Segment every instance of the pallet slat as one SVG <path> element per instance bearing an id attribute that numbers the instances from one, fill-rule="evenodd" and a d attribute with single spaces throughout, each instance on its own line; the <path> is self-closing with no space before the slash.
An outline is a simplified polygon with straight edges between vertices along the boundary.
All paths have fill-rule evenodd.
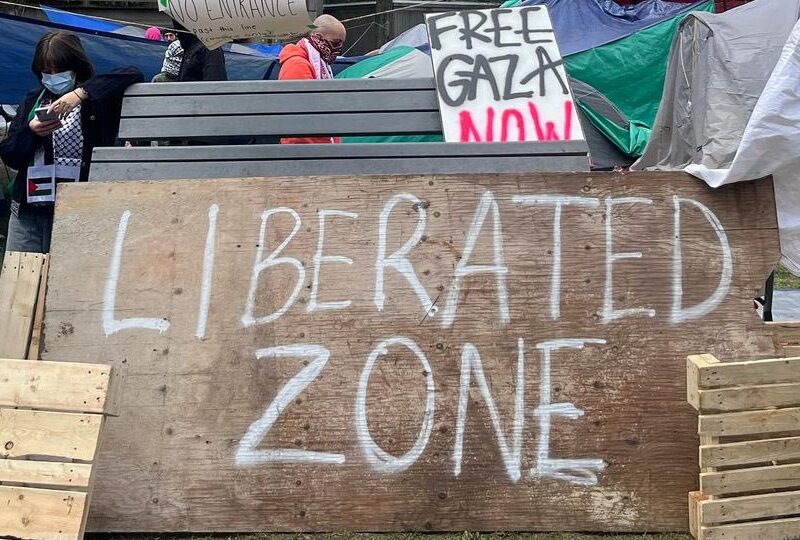
<path id="1" fill-rule="evenodd" d="M 800 460 L 800 437 L 788 437 L 784 438 L 766 439 L 733 443 L 702 446 L 700 448 L 700 467 L 722 467 L 781 461 Z"/>
<path id="2" fill-rule="evenodd" d="M 785 519 L 736 524 L 713 527 L 702 527 L 701 533 L 703 540 L 789 540 L 800 537 L 800 518 Z"/>
<path id="3" fill-rule="evenodd" d="M 86 493 L 20 487 L 0 486 L 0 508 L 4 508 L 0 515 L 0 533 L 4 536 L 22 538 L 29 540 L 73 540 L 79 536 L 81 524 L 80 516 L 84 514 Z"/>
<path id="4" fill-rule="evenodd" d="M 759 360 L 736 362 L 715 362 L 710 359 L 717 360 L 711 355 L 694 355 L 689 357 L 689 362 L 696 366 L 698 388 L 704 389 L 734 386 L 746 386 L 785 383 L 790 383 L 800 381 L 800 357 Z"/>
<path id="5" fill-rule="evenodd" d="M 707 524 L 727 523 L 765 518 L 784 517 L 800 514 L 800 491 L 785 492 L 721 499 L 704 500 L 698 503 L 700 523 Z"/>
<path id="6" fill-rule="evenodd" d="M 758 467 L 736 470 L 700 473 L 700 490 L 706 495 L 726 495 L 738 493 L 760 491 L 774 489 L 785 489 L 798 487 L 800 483 L 800 464 L 788 464 L 782 465 Z"/>
<path id="7" fill-rule="evenodd" d="M 74 363 L 0 359 L 0 407 L 18 407 L 44 409 L 52 411 L 102 413 L 106 408 L 106 402 L 111 376 L 111 370 L 109 366 L 97 364 L 82 364 Z"/>
<path id="8" fill-rule="evenodd" d="M 92 461 L 95 455 L 98 438 L 103 421 L 103 415 L 48 412 L 0 408 L 0 441 L 4 444 L 0 448 L 0 458 L 14 458 L 19 459 L 35 457 L 55 458 L 61 461 L 71 460 Z"/>
<path id="9" fill-rule="evenodd" d="M 2 269 L 0 273 L 0 357 L 8 357 L 25 358 L 27 354 L 38 294 L 42 268 L 45 256 L 41 254 L 14 252 L 7 252 L 4 257 Z"/>
<path id="10" fill-rule="evenodd" d="M 784 383 L 778 384 L 704 390 L 697 391 L 698 401 L 698 409 L 701 413 L 716 412 L 728 412 L 741 411 L 774 407 L 790 407 L 800 405 L 800 383 Z"/>
<path id="11" fill-rule="evenodd" d="M 90 464 L 50 462 L 44 461 L 27 461 L 7 459 L 0 461 L 0 483 L 20 483 L 39 486 L 70 488 L 84 488 L 88 486 L 92 467 Z"/>
<path id="12" fill-rule="evenodd" d="M 705 435 L 719 437 L 796 431 L 800 430 L 800 407 L 791 408 L 715 414 L 699 416 L 698 433 Z"/>

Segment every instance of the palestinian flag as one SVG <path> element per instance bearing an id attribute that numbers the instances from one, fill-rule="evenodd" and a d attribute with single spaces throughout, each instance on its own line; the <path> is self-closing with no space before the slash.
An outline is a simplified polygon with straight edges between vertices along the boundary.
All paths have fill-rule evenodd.
<path id="1" fill-rule="evenodd" d="M 53 183 L 52 178 L 38 178 L 34 179 L 28 179 L 28 197 L 43 197 L 52 196 L 53 192 Z"/>

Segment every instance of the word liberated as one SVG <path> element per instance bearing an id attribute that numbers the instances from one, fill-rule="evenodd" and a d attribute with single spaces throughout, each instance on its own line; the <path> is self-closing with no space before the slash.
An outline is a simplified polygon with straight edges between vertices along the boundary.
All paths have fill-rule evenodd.
<path id="1" fill-rule="evenodd" d="M 179 22 L 196 35 L 210 48 L 215 48 L 228 41 L 266 35 L 283 36 L 307 31 L 310 20 L 305 0 L 160 0 L 159 7 L 175 20 Z"/>
<path id="2" fill-rule="evenodd" d="M 430 42 L 445 139 L 450 142 L 489 142 L 574 140 L 583 138 L 568 81 L 547 9 L 541 5 L 528 7 L 456 12 L 426 15 L 426 23 Z"/>
<path id="3" fill-rule="evenodd" d="M 511 273 L 505 259 L 502 211 L 492 191 L 485 191 L 478 200 L 473 218 L 465 234 L 465 241 L 439 310 L 411 261 L 413 251 L 425 238 L 428 219 L 427 204 L 412 193 L 398 193 L 389 199 L 378 216 L 376 250 L 371 268 L 355 269 L 361 277 L 366 270 L 371 276 L 373 307 L 378 312 L 383 312 L 386 296 L 384 280 L 388 272 L 398 272 L 416 295 L 426 322 L 446 328 L 454 327 L 463 290 L 471 276 L 486 275 L 495 277 L 497 323 L 505 326 L 511 322 L 507 284 Z M 282 253 L 301 231 L 302 221 L 296 210 L 288 207 L 276 207 L 263 210 L 247 296 L 242 306 L 240 324 L 244 327 L 271 324 L 293 308 L 306 281 L 307 267 L 311 273 L 310 298 L 304 309 L 308 313 L 349 310 L 353 301 L 347 298 L 319 299 L 322 267 L 335 265 L 353 266 L 353 260 L 346 255 L 327 253 L 326 224 L 335 219 L 359 220 L 358 213 L 333 209 L 317 210 L 318 227 L 316 249 L 307 262 Z M 670 323 L 675 324 L 702 317 L 715 309 L 727 295 L 733 274 L 732 251 L 722 224 L 710 209 L 696 200 L 673 196 L 672 263 Z M 642 252 L 616 252 L 614 246 L 614 208 L 621 206 L 635 206 L 643 211 L 654 204 L 651 199 L 640 197 L 601 198 L 543 194 L 539 195 L 512 195 L 508 201 L 514 208 L 530 208 L 531 212 L 552 212 L 552 255 L 549 311 L 552 321 L 560 320 L 563 215 L 566 208 L 598 209 L 604 213 L 604 289 L 599 321 L 603 324 L 630 317 L 656 317 L 656 310 L 650 306 L 619 308 L 614 306 L 614 264 L 621 260 L 642 258 Z M 683 273 L 681 231 L 681 212 L 687 206 L 700 212 L 716 235 L 721 265 L 719 280 L 713 294 L 689 308 L 683 304 Z M 117 292 L 125 240 L 132 213 L 126 209 L 120 217 L 103 296 L 102 326 L 106 336 L 135 328 L 166 332 L 171 325 L 166 317 L 135 317 L 119 319 L 116 313 Z M 197 321 L 196 337 L 201 340 L 205 334 L 212 290 L 219 205 L 213 204 L 208 211 L 208 225 L 203 259 Z M 281 307 L 270 313 L 258 315 L 256 301 L 260 283 L 269 279 L 271 270 L 290 270 L 295 276 Z M 387 242 L 391 215 L 401 204 L 416 212 L 416 228 L 397 250 L 390 251 Z M 268 247 L 269 225 L 280 216 L 291 219 L 292 229 L 277 246 Z M 492 265 L 472 263 L 472 254 L 484 229 L 491 240 Z M 332 240 L 341 246 L 342 239 Z"/>
<path id="4" fill-rule="evenodd" d="M 399 473 L 411 467 L 423 454 L 428 444 L 435 420 L 435 376 L 426 356 L 417 343 L 406 337 L 398 336 L 382 340 L 370 353 L 361 372 L 356 396 L 355 429 L 362 454 L 373 469 L 385 473 Z M 488 385 L 479 350 L 471 343 L 465 343 L 462 349 L 455 445 L 452 454 L 453 476 L 461 475 L 464 441 L 469 401 L 469 392 L 473 377 L 487 408 L 506 473 L 513 484 L 522 478 L 521 463 L 526 414 L 531 414 L 538 422 L 537 452 L 535 464 L 526 474 L 526 478 L 549 478 L 581 485 L 595 485 L 598 481 L 597 473 L 605 469 L 606 465 L 602 459 L 584 458 L 576 460 L 550 457 L 551 420 L 559 416 L 574 420 L 583 416 L 584 411 L 567 402 L 554 403 L 552 399 L 551 372 L 553 354 L 562 349 L 583 349 L 585 345 L 603 345 L 606 340 L 591 338 L 549 340 L 537 343 L 535 348 L 540 354 L 540 393 L 538 406 L 526 412 L 525 395 L 525 367 L 526 343 L 519 337 L 517 345 L 516 386 L 511 434 L 507 439 L 494 399 Z M 425 408 L 418 436 L 411 448 L 400 457 L 389 454 L 375 442 L 368 427 L 367 392 L 371 373 L 380 359 L 389 354 L 390 348 L 410 351 L 422 367 L 425 378 Z M 289 448 L 258 448 L 279 417 L 305 389 L 310 386 L 326 367 L 331 355 L 325 346 L 314 344 L 295 344 L 256 350 L 255 357 L 260 360 L 292 358 L 304 359 L 305 367 L 280 389 L 261 417 L 252 424 L 240 441 L 235 457 L 236 467 L 252 467 L 267 463 L 305 463 L 341 465 L 347 461 L 344 454 Z"/>

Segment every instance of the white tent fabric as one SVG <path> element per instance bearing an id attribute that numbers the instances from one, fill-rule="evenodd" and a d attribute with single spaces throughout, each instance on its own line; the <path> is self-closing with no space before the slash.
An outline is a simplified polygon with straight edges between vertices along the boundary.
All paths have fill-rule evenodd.
<path id="1" fill-rule="evenodd" d="M 681 24 L 672 44 L 663 95 L 647 147 L 632 169 L 667 170 L 681 169 L 690 164 L 701 164 L 711 168 L 728 166 L 734 157 L 749 117 L 780 55 L 782 48 L 800 15 L 800 0 L 758 0 L 721 14 L 698 12 L 689 14 Z"/>
<path id="2" fill-rule="evenodd" d="M 426 26 L 423 24 L 419 24 L 407 30 L 392 40 L 383 45 L 378 51 L 381 53 L 388 51 L 398 46 L 420 47 L 428 44 L 428 39 Z"/>
<path id="3" fill-rule="evenodd" d="M 431 57 L 418 49 L 412 49 L 411 51 L 400 58 L 383 66 L 378 68 L 369 74 L 369 78 L 433 78 L 433 70 Z"/>
<path id="4" fill-rule="evenodd" d="M 794 274 L 800 275 L 800 21 L 794 27 L 783 49 L 776 66 L 754 108 L 733 161 L 728 168 L 713 168 L 700 164 L 689 165 L 685 171 L 703 179 L 712 187 L 773 175 L 782 254 L 782 264 Z"/>

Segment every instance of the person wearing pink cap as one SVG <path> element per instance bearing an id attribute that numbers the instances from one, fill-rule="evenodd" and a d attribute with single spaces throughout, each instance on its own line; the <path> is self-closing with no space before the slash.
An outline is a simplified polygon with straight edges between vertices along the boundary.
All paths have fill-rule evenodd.
<path id="1" fill-rule="evenodd" d="M 146 39 L 151 40 L 158 41 L 162 41 L 162 35 L 160 29 L 156 27 L 149 27 L 146 31 L 145 35 Z"/>

